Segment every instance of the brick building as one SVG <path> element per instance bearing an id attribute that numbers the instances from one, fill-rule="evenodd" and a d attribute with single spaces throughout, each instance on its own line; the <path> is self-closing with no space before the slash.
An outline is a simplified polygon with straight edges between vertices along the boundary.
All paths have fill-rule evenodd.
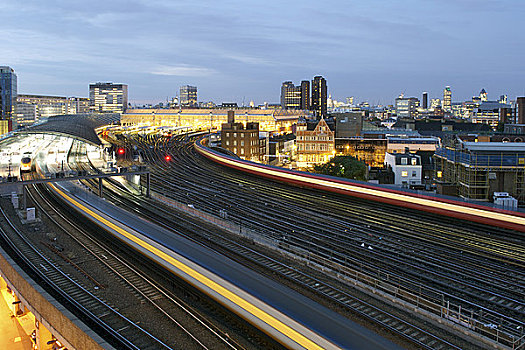
<path id="1" fill-rule="evenodd" d="M 234 117 L 234 111 L 228 111 L 228 122 L 222 124 L 221 131 L 221 147 L 232 152 L 243 159 L 253 161 L 259 161 L 259 124 L 254 122 L 247 122 L 246 125 L 243 123 L 235 122 Z"/>

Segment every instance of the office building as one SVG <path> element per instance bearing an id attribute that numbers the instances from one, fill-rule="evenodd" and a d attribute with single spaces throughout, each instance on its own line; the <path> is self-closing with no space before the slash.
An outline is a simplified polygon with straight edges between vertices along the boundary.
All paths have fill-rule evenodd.
<path id="1" fill-rule="evenodd" d="M 442 104 L 443 109 L 445 112 L 449 112 L 451 111 L 452 101 L 452 92 L 450 86 L 446 86 L 443 93 L 443 106 Z"/>
<path id="2" fill-rule="evenodd" d="M 436 109 L 441 108 L 442 104 L 441 100 L 438 98 L 433 98 L 435 99 L 431 99 L 430 105 L 430 109 Z"/>
<path id="3" fill-rule="evenodd" d="M 351 138 L 335 138 L 335 148 L 337 155 L 342 155 L 351 156 L 364 162 L 371 167 L 384 167 L 385 154 L 387 149 L 387 138 L 381 138 L 353 137 Z"/>
<path id="4" fill-rule="evenodd" d="M 67 100 L 67 114 L 78 114 L 89 113 L 90 110 L 89 105 L 89 98 L 79 97 L 68 97 Z"/>
<path id="5" fill-rule="evenodd" d="M 125 84 L 102 83 L 89 84 L 89 90 L 90 108 L 93 112 L 104 113 L 123 113 L 126 111 L 128 103 L 128 86 Z"/>
<path id="6" fill-rule="evenodd" d="M 481 102 L 487 102 L 488 98 L 488 95 L 485 89 L 482 89 L 480 92 L 479 97 Z"/>
<path id="7" fill-rule="evenodd" d="M 360 136 L 363 126 L 363 118 L 365 113 L 361 111 L 355 112 L 335 113 L 330 114 L 335 118 L 336 124 L 336 138 L 348 138 L 353 137 Z"/>
<path id="8" fill-rule="evenodd" d="M 311 91 L 312 89 L 311 98 L 311 110 L 315 112 L 315 113 L 319 120 L 321 117 L 325 117 L 327 113 L 327 84 L 325 79 L 321 76 L 316 76 L 312 81 Z"/>
<path id="9" fill-rule="evenodd" d="M 472 112 L 471 121 L 473 123 L 481 123 L 490 125 L 494 129 L 496 129 L 500 121 L 504 121 L 510 117 L 510 113 L 511 105 L 501 103 L 497 102 L 486 101 L 480 103 L 479 106 L 475 107 Z"/>
<path id="10" fill-rule="evenodd" d="M 437 137 L 424 137 L 416 136 L 412 137 L 406 136 L 387 136 L 387 152 L 392 154 L 399 153 L 423 151 L 428 152 L 435 152 L 436 148 L 438 148 L 440 144 L 440 139 Z"/>
<path id="11" fill-rule="evenodd" d="M 198 105 L 197 91 L 197 87 L 188 85 L 185 85 L 180 87 L 180 96 L 179 101 L 181 106 L 184 107 L 197 107 Z"/>
<path id="12" fill-rule="evenodd" d="M 422 101 L 422 108 L 424 109 L 428 109 L 428 94 L 427 92 L 423 92 Z"/>
<path id="13" fill-rule="evenodd" d="M 13 118 L 13 128 L 19 128 L 28 126 L 41 119 L 52 116 L 68 114 L 80 114 L 89 112 L 89 99 L 87 98 L 76 97 L 54 96 L 19 94 L 17 97 L 15 112 Z"/>
<path id="14" fill-rule="evenodd" d="M 525 124 L 525 97 L 517 97 L 516 106 L 517 123 L 520 124 Z"/>
<path id="15" fill-rule="evenodd" d="M 419 106 L 419 101 L 417 98 L 413 97 L 406 98 L 400 95 L 395 101 L 396 109 L 396 113 L 398 118 L 415 118 L 417 113 L 417 109 Z"/>
<path id="16" fill-rule="evenodd" d="M 17 77 L 14 71 L 11 67 L 5 66 L 0 66 L 0 120 L 10 120 L 12 117 L 16 103 L 17 93 Z"/>
<path id="17" fill-rule="evenodd" d="M 300 109 L 305 110 L 310 110 L 311 106 L 311 100 L 310 102 L 311 96 L 310 81 L 308 80 L 305 80 L 301 81 L 301 104 Z"/>
<path id="18" fill-rule="evenodd" d="M 281 107 L 284 109 L 301 109 L 302 93 L 301 86 L 295 86 L 292 81 L 283 82 L 281 89 Z"/>

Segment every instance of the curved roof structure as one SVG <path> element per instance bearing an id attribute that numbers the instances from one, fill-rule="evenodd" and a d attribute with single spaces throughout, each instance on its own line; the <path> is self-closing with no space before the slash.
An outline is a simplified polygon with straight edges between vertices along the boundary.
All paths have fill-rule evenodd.
<path id="1" fill-rule="evenodd" d="M 102 126 L 120 122 L 120 114 L 107 114 L 86 114 L 62 115 L 50 117 L 42 122 L 29 127 L 24 130 L 18 131 L 22 133 L 46 133 L 66 135 L 72 137 L 77 138 L 96 145 L 101 145 L 102 143 L 96 134 L 95 129 Z"/>

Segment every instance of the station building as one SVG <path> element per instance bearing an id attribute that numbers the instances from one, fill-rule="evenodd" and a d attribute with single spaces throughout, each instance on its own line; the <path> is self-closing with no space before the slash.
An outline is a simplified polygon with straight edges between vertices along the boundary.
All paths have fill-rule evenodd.
<path id="1" fill-rule="evenodd" d="M 131 109 L 122 115 L 121 122 L 123 126 L 173 126 L 177 127 L 182 126 L 187 126 L 195 129 L 214 130 L 219 130 L 223 123 L 228 123 L 228 111 L 233 108 L 177 108 L 179 109 Z M 300 110 L 266 109 L 250 108 L 234 108 L 236 116 L 236 120 L 245 124 L 254 122 L 259 124 L 259 129 L 263 131 L 273 131 L 289 133 L 293 131 L 294 126 L 301 117 L 306 117 L 310 115 L 311 111 Z"/>

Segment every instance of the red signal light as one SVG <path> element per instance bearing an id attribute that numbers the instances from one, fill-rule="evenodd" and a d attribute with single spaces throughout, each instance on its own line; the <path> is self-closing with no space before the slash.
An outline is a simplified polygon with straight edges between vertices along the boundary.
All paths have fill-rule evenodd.
<path id="1" fill-rule="evenodd" d="M 165 158 L 165 160 L 169 162 L 171 160 L 171 156 L 170 155 L 166 155 Z"/>
<path id="2" fill-rule="evenodd" d="M 125 152 L 126 151 L 122 148 L 120 148 L 119 147 L 118 152 L 119 155 L 123 155 Z"/>

